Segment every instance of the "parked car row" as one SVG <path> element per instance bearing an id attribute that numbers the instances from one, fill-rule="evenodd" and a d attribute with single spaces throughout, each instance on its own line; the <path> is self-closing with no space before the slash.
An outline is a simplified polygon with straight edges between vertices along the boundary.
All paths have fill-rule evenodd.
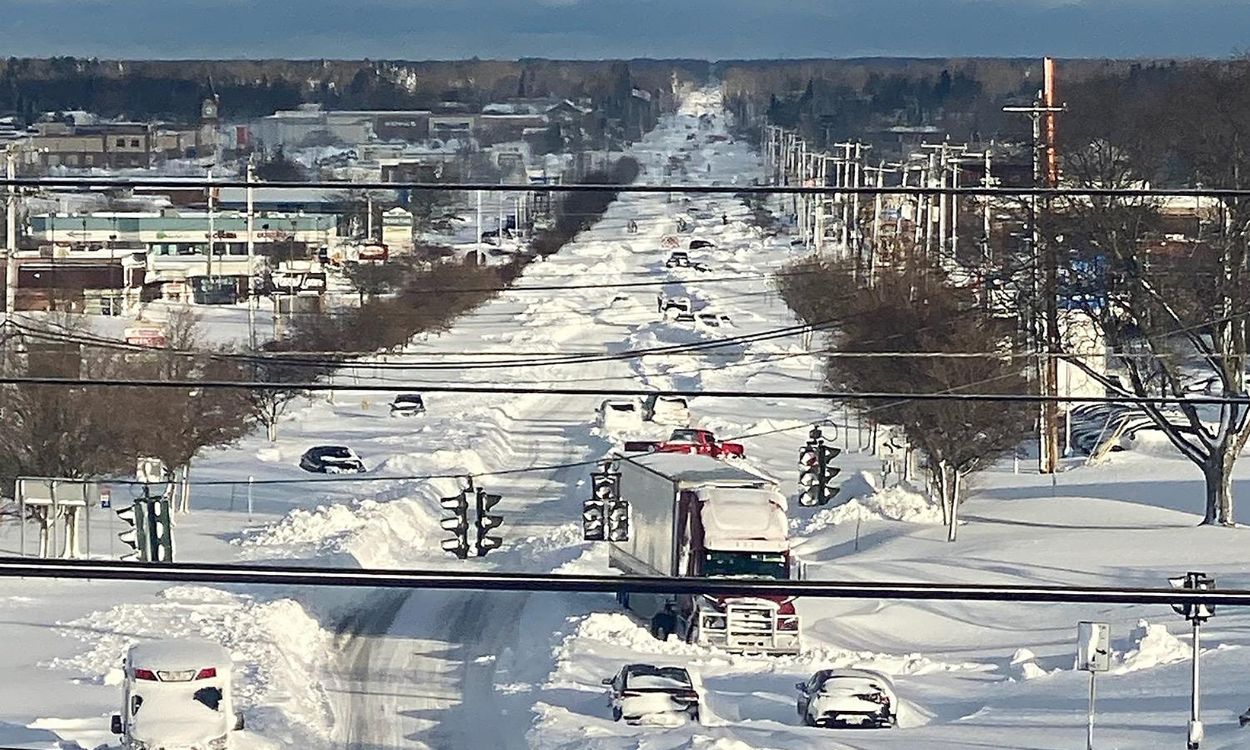
<path id="1" fill-rule="evenodd" d="M 897 726 L 899 701 L 892 682 L 884 674 L 862 669 L 826 669 L 817 671 L 807 680 L 796 683 L 796 711 L 802 724 L 813 727 L 868 728 L 892 728 Z M 647 723 L 666 724 L 681 720 L 700 721 L 704 690 L 697 676 L 682 667 L 635 663 L 623 666 L 614 676 L 603 680 L 608 689 L 608 700 L 613 720 L 636 724 Z"/>
<path id="2" fill-rule="evenodd" d="M 681 397 L 655 395 L 644 399 L 628 398 L 607 399 L 600 404 L 598 411 L 598 423 L 602 429 L 613 432 L 635 432 L 643 428 L 646 422 L 663 425 L 687 425 L 690 418 L 688 401 Z"/>

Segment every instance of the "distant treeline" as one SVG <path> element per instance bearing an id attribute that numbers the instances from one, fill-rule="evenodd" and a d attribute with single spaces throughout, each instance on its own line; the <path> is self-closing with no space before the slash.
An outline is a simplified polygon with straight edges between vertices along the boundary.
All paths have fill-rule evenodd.
<path id="1" fill-rule="evenodd" d="M 959 141 L 992 139 L 1022 141 L 1029 137 L 1028 118 L 1002 113 L 1004 103 L 1028 103 L 1042 84 L 1041 59 L 985 58 L 912 59 L 906 58 L 864 58 L 839 60 L 728 61 L 715 64 L 714 73 L 724 82 L 728 103 L 741 122 L 757 125 L 763 120 L 802 131 L 808 141 L 816 144 L 864 136 L 894 126 L 936 126 L 941 134 Z M 1074 99 L 1093 82 L 1124 81 L 1137 85 L 1166 78 L 1176 80 L 1192 75 L 1205 63 L 1198 61 L 1061 59 L 1057 61 L 1060 99 Z M 1070 121 L 1087 116 L 1074 108 L 1061 119 Z"/>
<path id="2" fill-rule="evenodd" d="M 187 122 L 197 120 L 202 101 L 213 94 L 219 97 L 224 118 L 256 117 L 308 102 L 339 109 L 420 109 L 446 102 L 459 102 L 474 107 L 512 97 L 591 98 L 607 117 L 625 116 L 632 87 L 643 90 L 670 105 L 673 74 L 682 82 L 703 82 L 709 74 L 709 63 L 692 60 L 569 61 L 534 59 L 507 61 L 470 59 L 457 61 L 223 60 L 131 61 L 59 57 L 43 59 L 12 58 L 0 62 L 0 114 L 17 114 L 28 122 L 47 111 L 87 110 L 109 117 L 123 116 L 138 120 L 161 119 Z"/>

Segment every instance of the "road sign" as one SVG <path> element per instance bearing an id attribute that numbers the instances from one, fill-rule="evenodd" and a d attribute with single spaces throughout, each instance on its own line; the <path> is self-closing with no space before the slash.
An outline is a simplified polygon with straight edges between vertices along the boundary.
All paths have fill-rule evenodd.
<path id="1" fill-rule="evenodd" d="M 1076 669 L 1081 671 L 1096 672 L 1107 672 L 1110 667 L 1110 644 L 1109 627 L 1108 623 L 1090 622 L 1079 622 L 1078 627 Z"/>
<path id="2" fill-rule="evenodd" d="M 99 507 L 102 509 L 107 509 L 111 508 L 111 492 L 110 488 L 104 487 L 99 488 Z"/>

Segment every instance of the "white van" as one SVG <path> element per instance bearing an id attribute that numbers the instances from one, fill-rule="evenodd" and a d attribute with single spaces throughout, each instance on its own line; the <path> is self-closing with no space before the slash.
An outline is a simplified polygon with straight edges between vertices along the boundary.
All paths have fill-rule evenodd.
<path id="1" fill-rule="evenodd" d="M 146 750 L 150 748 L 169 750 L 225 750 L 230 747 L 230 733 L 244 728 L 243 714 L 233 712 L 231 676 L 232 666 L 229 652 L 218 644 L 189 640 L 171 640 L 136 644 L 128 650 L 124 663 L 123 713 L 112 715 L 112 732 L 121 736 L 121 746 L 127 750 Z"/>

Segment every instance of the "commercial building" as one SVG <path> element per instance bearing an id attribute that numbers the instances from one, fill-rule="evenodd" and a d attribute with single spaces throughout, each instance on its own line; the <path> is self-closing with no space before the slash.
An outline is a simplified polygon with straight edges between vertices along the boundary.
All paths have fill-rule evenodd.
<path id="1" fill-rule="evenodd" d="M 338 216 L 326 214 L 261 214 L 254 217 L 254 257 L 248 258 L 247 217 L 240 213 L 168 212 L 66 214 L 38 214 L 27 217 L 25 232 L 28 242 L 38 248 L 17 251 L 16 308 L 20 310 L 59 310 L 118 315 L 122 309 L 152 299 L 205 302 L 230 301 L 246 295 L 252 276 L 263 276 L 272 265 L 268 259 L 319 259 L 341 244 Z"/>

